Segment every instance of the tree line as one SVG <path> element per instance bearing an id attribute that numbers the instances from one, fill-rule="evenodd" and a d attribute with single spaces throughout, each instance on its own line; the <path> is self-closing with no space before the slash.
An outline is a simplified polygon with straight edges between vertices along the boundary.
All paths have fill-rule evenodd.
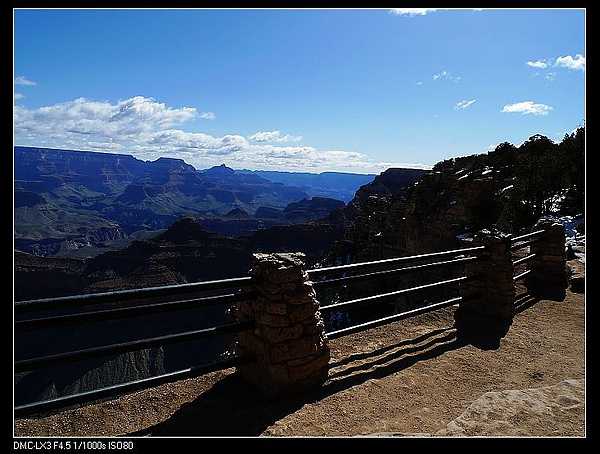
<path id="1" fill-rule="evenodd" d="M 460 169 L 471 171 L 486 168 L 493 170 L 507 185 L 501 222 L 512 230 L 518 230 L 524 227 L 530 227 L 543 215 L 566 216 L 583 216 L 585 212 L 585 126 L 580 126 L 573 133 L 565 135 L 561 142 L 557 143 L 542 135 L 536 134 L 519 146 L 504 142 L 486 154 L 478 154 L 441 161 L 433 167 L 433 171 L 444 171 Z"/>

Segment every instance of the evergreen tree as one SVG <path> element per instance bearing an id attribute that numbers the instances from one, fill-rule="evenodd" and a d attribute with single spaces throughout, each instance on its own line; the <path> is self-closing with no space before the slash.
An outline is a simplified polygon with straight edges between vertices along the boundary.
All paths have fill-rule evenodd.
<path id="1" fill-rule="evenodd" d="M 561 212 L 572 216 L 584 214 L 585 208 L 585 127 L 579 127 L 574 133 L 565 135 L 563 140 L 560 145 L 560 154 L 566 165 L 565 171 L 567 176 L 564 199 L 561 202 Z"/>

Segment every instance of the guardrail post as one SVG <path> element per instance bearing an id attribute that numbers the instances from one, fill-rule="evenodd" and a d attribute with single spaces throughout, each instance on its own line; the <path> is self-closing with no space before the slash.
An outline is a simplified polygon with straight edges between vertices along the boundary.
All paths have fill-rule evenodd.
<path id="1" fill-rule="evenodd" d="M 237 304 L 236 317 L 241 321 L 255 320 L 255 330 L 238 333 L 236 349 L 238 355 L 254 355 L 257 360 L 237 366 L 238 371 L 267 397 L 272 398 L 306 389 L 324 383 L 328 376 L 330 352 L 319 310 L 320 305 L 306 269 L 304 253 L 275 253 L 271 254 L 257 253 L 253 256 L 253 266 L 250 272 L 254 282 L 252 289 L 257 292 L 257 297 L 250 301 L 244 301 Z"/>
<path id="2" fill-rule="evenodd" d="M 563 224 L 550 219 L 540 219 L 532 230 L 545 230 L 541 238 L 530 245 L 530 254 L 537 254 L 529 261 L 528 268 L 531 272 L 525 279 L 524 283 L 530 293 L 537 294 L 553 292 L 559 289 L 565 290 L 568 286 L 566 267 L 565 228 Z"/>
<path id="3" fill-rule="evenodd" d="M 479 260 L 465 265 L 465 273 L 469 276 L 473 276 L 473 279 L 464 283 L 460 286 L 460 292 L 464 300 L 459 305 L 464 308 L 468 308 L 484 314 L 506 319 L 512 318 L 515 313 L 515 289 L 513 281 L 514 272 L 510 248 L 510 242 L 509 235 L 498 231 L 481 230 L 473 237 L 473 246 L 487 246 Z"/>

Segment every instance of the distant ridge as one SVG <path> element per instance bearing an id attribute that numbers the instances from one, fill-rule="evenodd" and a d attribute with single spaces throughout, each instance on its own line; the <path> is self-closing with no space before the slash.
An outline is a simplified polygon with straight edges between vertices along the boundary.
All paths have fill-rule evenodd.
<path id="1" fill-rule="evenodd" d="M 372 181 L 376 176 L 376 174 L 368 174 L 337 172 L 324 172 L 318 173 L 298 172 L 280 171 L 250 170 L 245 169 L 243 170 L 236 170 L 236 173 L 256 175 L 272 182 L 277 183 L 296 186 L 308 193 L 309 196 L 315 196 L 328 197 L 341 200 L 346 204 L 353 198 L 357 189 L 362 186 Z"/>
<path id="2" fill-rule="evenodd" d="M 178 158 L 159 158 L 154 161 L 142 161 L 131 155 L 34 147 L 15 146 L 14 151 L 14 193 L 15 249 L 42 256 L 90 257 L 109 250 L 125 247 L 136 239 L 160 233 L 184 216 L 200 220 L 208 232 L 231 236 L 279 225 L 299 224 L 325 216 L 345 203 L 344 199 L 352 196 L 366 178 L 345 183 L 335 190 L 321 183 L 299 187 L 291 178 L 288 183 L 275 182 L 255 174 L 235 171 L 224 164 L 200 171 Z"/>

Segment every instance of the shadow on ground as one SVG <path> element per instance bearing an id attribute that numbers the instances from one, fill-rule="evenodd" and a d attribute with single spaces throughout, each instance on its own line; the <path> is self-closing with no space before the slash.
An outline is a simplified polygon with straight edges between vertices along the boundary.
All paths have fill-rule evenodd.
<path id="1" fill-rule="evenodd" d="M 125 436 L 156 436 L 163 437 L 192 436 L 240 437 L 259 436 L 274 423 L 304 406 L 370 380 L 385 377 L 407 368 L 418 362 L 436 357 L 470 344 L 481 349 L 495 349 L 499 347 L 501 338 L 505 336 L 510 328 L 511 320 L 503 320 L 469 311 L 455 310 L 454 326 L 437 330 L 396 344 L 365 353 L 357 353 L 331 363 L 327 382 L 319 388 L 274 399 L 266 398 L 237 372 L 227 376 L 193 401 L 183 405 L 168 419 L 158 424 Z M 526 298 L 522 303 L 520 310 L 525 310 L 537 301 L 533 298 Z"/>

